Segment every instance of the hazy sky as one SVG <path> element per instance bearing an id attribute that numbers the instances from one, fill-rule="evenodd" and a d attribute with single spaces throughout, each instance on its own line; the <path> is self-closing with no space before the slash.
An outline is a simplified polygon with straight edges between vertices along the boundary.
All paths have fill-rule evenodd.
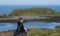
<path id="1" fill-rule="evenodd" d="M 60 5 L 60 0 L 0 0 L 0 5 Z"/>

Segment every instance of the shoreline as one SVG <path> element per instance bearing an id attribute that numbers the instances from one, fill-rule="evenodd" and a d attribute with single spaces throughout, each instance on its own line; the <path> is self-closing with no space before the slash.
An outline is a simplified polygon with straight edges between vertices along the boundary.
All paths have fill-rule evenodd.
<path id="1" fill-rule="evenodd" d="M 12 17 L 0 18 L 0 23 L 3 22 L 8 22 L 13 23 L 17 22 L 17 19 L 21 17 L 22 18 L 24 19 L 24 22 L 31 21 L 40 21 L 51 22 L 60 22 L 60 16 L 51 17 L 49 16 L 12 16 Z"/>
<path id="2" fill-rule="evenodd" d="M 50 19 L 48 17 L 44 17 L 34 16 L 19 16 L 21 17 L 25 20 L 23 21 L 30 21 L 33 20 L 31 21 L 35 20 L 46 19 Z M 0 18 L 0 22 L 17 22 L 17 19 L 20 17 L 9 17 L 5 18 Z"/>

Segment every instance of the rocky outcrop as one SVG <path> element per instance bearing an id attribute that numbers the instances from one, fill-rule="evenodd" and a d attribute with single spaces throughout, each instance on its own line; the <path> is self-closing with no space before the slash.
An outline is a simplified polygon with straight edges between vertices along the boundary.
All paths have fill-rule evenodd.
<path id="1" fill-rule="evenodd" d="M 60 28 L 60 25 L 59 25 L 54 28 Z"/>
<path id="2" fill-rule="evenodd" d="M 4 18 L 8 16 L 5 14 L 0 14 L 0 18 Z"/>
<path id="3" fill-rule="evenodd" d="M 60 16 L 53 16 L 55 17 L 51 17 L 51 21 L 53 21 L 60 22 Z"/>

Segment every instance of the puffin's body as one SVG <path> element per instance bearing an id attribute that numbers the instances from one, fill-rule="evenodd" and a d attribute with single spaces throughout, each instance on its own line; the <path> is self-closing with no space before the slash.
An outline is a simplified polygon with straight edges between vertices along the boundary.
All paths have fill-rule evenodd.
<path id="1" fill-rule="evenodd" d="M 19 18 L 17 23 L 18 25 L 16 26 L 18 26 L 13 35 L 14 36 L 27 36 L 27 33 L 24 28 L 23 23 L 23 19 L 21 18 Z"/>

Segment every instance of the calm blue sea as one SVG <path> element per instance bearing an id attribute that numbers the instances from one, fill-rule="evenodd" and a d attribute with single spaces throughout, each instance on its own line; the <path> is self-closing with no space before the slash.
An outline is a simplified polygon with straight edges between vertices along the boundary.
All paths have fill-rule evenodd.
<path id="1" fill-rule="evenodd" d="M 24 24 L 24 28 L 28 28 L 33 27 L 45 29 L 55 29 L 56 26 L 60 25 L 60 23 L 54 22 L 47 22 L 35 21 L 28 21 L 30 22 L 25 22 Z M 17 23 L 10 23 L 6 22 L 8 23 L 0 23 L 0 32 L 11 30 L 16 30 L 17 28 Z"/>
<path id="2" fill-rule="evenodd" d="M 9 14 L 15 9 L 22 8 L 50 8 L 58 12 L 60 11 L 60 5 L 40 5 L 42 6 L 38 5 L 22 5 L 24 6 L 20 5 L 0 5 L 0 14 L 3 14 L 4 13 L 8 15 Z"/>

